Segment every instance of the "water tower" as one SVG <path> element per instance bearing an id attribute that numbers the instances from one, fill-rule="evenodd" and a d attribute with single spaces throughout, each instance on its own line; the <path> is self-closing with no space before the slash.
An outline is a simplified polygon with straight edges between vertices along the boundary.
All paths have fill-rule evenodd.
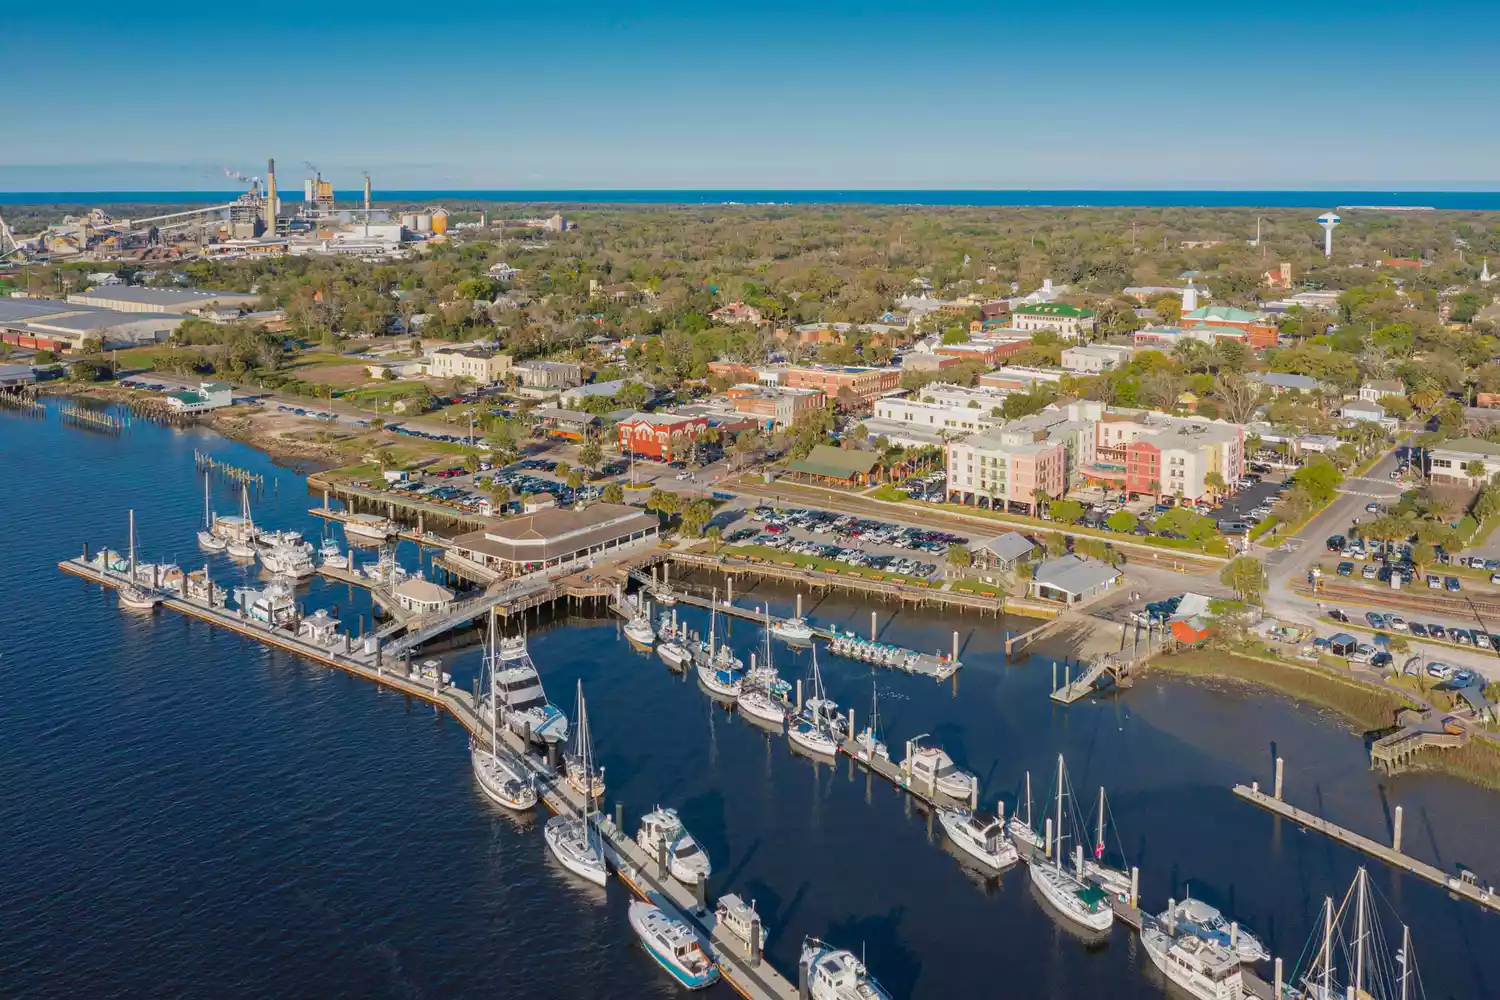
<path id="1" fill-rule="evenodd" d="M 1336 213 L 1328 212 L 1319 216 L 1317 221 L 1325 232 L 1325 256 L 1331 257 L 1332 247 L 1333 231 L 1342 221 Z"/>

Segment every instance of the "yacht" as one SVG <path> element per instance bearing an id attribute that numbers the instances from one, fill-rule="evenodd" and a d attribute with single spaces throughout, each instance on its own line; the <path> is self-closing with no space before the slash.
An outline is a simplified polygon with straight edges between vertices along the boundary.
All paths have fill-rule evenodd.
<path id="1" fill-rule="evenodd" d="M 394 585 L 404 581 L 408 575 L 407 571 L 396 562 L 392 552 L 388 550 L 382 550 L 378 559 L 375 563 L 368 563 L 360 567 L 359 572 L 369 579 Z"/>
<path id="2" fill-rule="evenodd" d="M 342 522 L 346 535 L 375 540 L 383 542 L 399 532 L 399 526 L 387 518 L 379 515 L 355 513 L 348 515 Z"/>
<path id="3" fill-rule="evenodd" d="M 835 756 L 843 737 L 843 721 L 837 711 L 837 704 L 826 696 L 817 662 L 816 647 L 813 647 L 810 678 L 811 695 L 805 702 L 801 712 L 791 719 L 788 734 L 788 739 L 808 752 L 824 756 Z"/>
<path id="4" fill-rule="evenodd" d="M 575 874 L 600 887 L 605 885 L 607 877 L 603 844 L 595 815 L 596 801 L 595 797 L 584 795 L 583 800 L 583 813 L 581 817 L 555 816 L 548 820 L 544 829 L 544 838 L 549 848 L 562 865 Z M 586 725 L 586 707 L 579 687 L 579 709 L 581 717 L 579 744 L 582 788 L 590 788 L 593 767 L 591 746 L 588 739 Z"/>
<path id="5" fill-rule="evenodd" d="M 808 993 L 810 1000 L 890 1000 L 890 995 L 868 972 L 863 962 L 848 950 L 834 948 L 814 938 L 807 938 L 804 943 L 801 954 L 801 964 L 807 967 Z"/>
<path id="6" fill-rule="evenodd" d="M 907 774 L 909 786 L 921 790 L 934 789 L 952 798 L 966 801 L 970 800 L 977 786 L 977 777 L 957 767 L 951 757 L 940 748 L 920 745 L 920 741 L 926 734 L 909 741 L 908 755 L 901 765 L 902 770 Z"/>
<path id="7" fill-rule="evenodd" d="M 524 636 L 516 636 L 501 639 L 495 652 L 495 684 L 502 721 L 518 734 L 544 744 L 565 744 L 568 736 L 568 720 L 564 713 L 548 701 L 536 668 L 529 655 Z"/>
<path id="8" fill-rule="evenodd" d="M 1225 919 L 1220 910 L 1202 901 L 1188 897 L 1160 914 L 1158 919 L 1176 934 L 1188 934 L 1229 950 L 1240 962 L 1251 963 L 1268 960 L 1271 954 L 1253 933 Z"/>
<path id="9" fill-rule="evenodd" d="M 1141 932 L 1141 941 L 1150 960 L 1170 981 L 1198 1000 L 1242 1000 L 1247 995 L 1242 978 L 1240 961 L 1233 952 L 1214 943 L 1189 934 L 1173 937 L 1164 929 L 1148 920 Z"/>
<path id="10" fill-rule="evenodd" d="M 209 477 L 204 475 L 204 529 L 197 531 L 197 539 L 200 546 L 206 550 L 215 552 L 224 551 L 227 544 L 225 540 L 214 533 L 214 519 L 210 509 L 210 488 Z"/>
<path id="11" fill-rule="evenodd" d="M 709 957 L 690 925 L 676 914 L 668 901 L 653 893 L 646 900 L 632 899 L 628 912 L 630 925 L 652 958 L 682 986 L 692 990 L 708 987 L 719 979 L 719 968 Z"/>
<path id="12" fill-rule="evenodd" d="M 299 549 L 309 554 L 313 553 L 313 547 L 310 542 L 305 541 L 301 532 L 294 530 L 262 530 L 255 536 L 255 543 L 262 553 L 279 549 Z"/>
<path id="13" fill-rule="evenodd" d="M 950 840 L 967 854 L 995 870 L 1001 870 L 1015 863 L 1019 857 L 1016 847 L 1005 838 L 1001 821 L 993 814 L 964 810 L 943 808 L 938 811 L 939 821 Z"/>
<path id="14" fill-rule="evenodd" d="M 669 872 L 684 884 L 693 885 L 708 878 L 712 872 L 708 855 L 686 830 L 675 809 L 659 807 L 643 816 L 636 838 L 637 844 L 652 858 L 658 858 L 658 851 L 665 846 Z"/>
<path id="15" fill-rule="evenodd" d="M 133 508 L 129 513 L 129 553 L 127 567 L 128 581 L 118 587 L 118 600 L 123 607 L 139 610 L 151 610 L 162 600 L 161 596 L 155 587 L 143 587 L 137 581 L 139 576 L 135 553 L 134 520 Z"/>
<path id="16" fill-rule="evenodd" d="M 275 574 L 279 574 L 295 580 L 305 579 L 315 573 L 315 567 L 311 557 L 305 549 L 300 546 L 279 544 L 268 550 L 263 549 L 260 554 L 261 561 L 267 570 Z"/>
<path id="17" fill-rule="evenodd" d="M 1035 858 L 1029 867 L 1031 880 L 1047 903 L 1072 923 L 1092 932 L 1106 932 L 1113 924 L 1114 914 L 1107 892 L 1083 881 L 1082 845 L 1076 846 L 1072 872 L 1062 865 L 1063 845 L 1065 841 L 1064 789 L 1066 785 L 1063 758 L 1058 755 L 1057 806 L 1049 857 Z"/>
<path id="18" fill-rule="evenodd" d="M 482 791 L 493 801 L 507 808 L 518 811 L 528 811 L 535 807 L 538 797 L 528 772 L 508 751 L 502 752 L 499 743 L 496 706 L 495 659 L 490 653 L 497 644 L 494 616 L 490 616 L 489 631 L 485 647 L 485 669 L 481 679 L 488 689 L 489 715 L 489 748 L 470 739 L 471 764 Z"/>
<path id="19" fill-rule="evenodd" d="M 659 657 L 675 670 L 683 670 L 691 660 L 691 653 L 679 640 L 669 639 L 661 642 L 656 648 Z"/>
<path id="20" fill-rule="evenodd" d="M 811 627 L 800 617 L 778 620 L 771 627 L 772 632 L 777 638 L 796 643 L 806 643 L 812 641 L 814 633 Z"/>
<path id="21" fill-rule="evenodd" d="M 656 634 L 648 613 L 642 611 L 630 619 L 624 627 L 624 633 L 630 641 L 648 650 L 655 644 Z"/>
<path id="22" fill-rule="evenodd" d="M 756 909 L 754 899 L 747 903 L 735 893 L 726 893 L 717 899 L 715 914 L 715 924 L 721 926 L 748 946 L 756 936 L 758 927 L 760 945 L 763 951 L 766 939 L 764 926 Z"/>
<path id="23" fill-rule="evenodd" d="M 275 627 L 288 625 L 295 620 L 297 613 L 296 603 L 292 595 L 292 588 L 280 576 L 273 578 L 264 589 L 237 588 L 234 593 L 235 598 L 246 618 Z"/>
<path id="24" fill-rule="evenodd" d="M 211 578 L 207 575 L 206 568 L 188 573 L 186 579 L 186 594 L 188 598 L 209 604 L 213 607 L 222 608 L 227 604 L 229 594 L 224 588 L 212 583 Z"/>
<path id="25" fill-rule="evenodd" d="M 878 704 L 875 686 L 872 680 L 872 707 L 870 724 L 855 737 L 855 741 L 860 759 L 867 761 L 877 758 L 889 760 L 889 751 L 887 745 L 878 738 Z"/>
<path id="26" fill-rule="evenodd" d="M 575 721 L 572 744 L 563 755 L 565 777 L 568 783 L 578 794 L 597 799 L 603 795 L 605 790 L 603 767 L 593 771 L 586 765 L 591 756 L 591 744 L 587 721 L 586 708 L 582 694 L 581 680 L 577 682 L 577 693 L 575 701 Z"/>
<path id="27" fill-rule="evenodd" d="M 318 554 L 322 565 L 334 569 L 349 569 L 349 557 L 342 553 L 334 539 L 325 539 L 319 549 Z"/>

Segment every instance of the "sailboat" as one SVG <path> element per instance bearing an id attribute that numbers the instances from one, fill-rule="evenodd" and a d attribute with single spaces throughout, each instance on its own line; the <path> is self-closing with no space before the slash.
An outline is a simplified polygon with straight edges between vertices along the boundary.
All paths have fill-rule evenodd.
<path id="1" fill-rule="evenodd" d="M 1297 1000 L 1339 1000 L 1351 996 L 1361 1000 L 1404 1000 L 1424 996 L 1415 962 L 1409 927 L 1402 925 L 1401 947 L 1387 954 L 1384 930 L 1370 893 L 1366 868 L 1360 868 L 1352 885 L 1337 908 L 1332 897 L 1325 897 L 1321 932 L 1316 932 L 1303 953 L 1313 952 L 1308 968 L 1294 972 L 1293 981 L 1301 984 L 1287 993 Z"/>
<path id="2" fill-rule="evenodd" d="M 494 616 L 490 616 L 489 633 L 485 648 L 485 681 L 488 686 L 490 735 L 488 748 L 470 739 L 471 765 L 482 790 L 487 797 L 501 805 L 517 811 L 526 811 L 534 808 L 538 798 L 532 781 L 524 766 L 507 752 L 502 753 L 498 737 L 495 672 L 497 639 Z"/>
<path id="3" fill-rule="evenodd" d="M 137 583 L 137 573 L 135 547 L 134 513 L 132 508 L 129 512 L 129 533 L 128 582 L 121 585 L 118 591 L 118 598 L 121 605 L 132 609 L 151 610 L 162 600 L 155 588 L 144 588 Z"/>
<path id="4" fill-rule="evenodd" d="M 855 738 L 859 758 L 868 761 L 874 758 L 889 760 L 889 750 L 886 744 L 878 738 L 878 704 L 876 686 L 872 679 L 872 706 L 870 723 Z"/>
<path id="5" fill-rule="evenodd" d="M 739 710 L 745 715 L 757 721 L 774 726 L 779 733 L 786 717 L 785 697 L 789 685 L 779 675 L 772 664 L 771 633 L 767 628 L 763 650 L 765 658 L 763 663 L 756 664 L 753 657 L 750 671 L 746 674 L 738 700 Z"/>
<path id="6" fill-rule="evenodd" d="M 1046 902 L 1065 918 L 1085 929 L 1094 932 L 1107 931 L 1113 923 L 1114 912 L 1104 891 L 1083 881 L 1082 845 L 1076 845 L 1073 872 L 1066 869 L 1062 862 L 1063 845 L 1066 839 L 1064 831 L 1064 797 L 1065 777 L 1063 759 L 1059 754 L 1057 784 L 1057 810 L 1053 826 L 1053 840 L 1049 847 L 1049 857 L 1045 860 L 1036 858 L 1029 868 L 1032 881 Z"/>
<path id="7" fill-rule="evenodd" d="M 255 533 L 248 494 L 248 486 L 242 486 L 242 512 L 237 526 L 238 532 L 227 540 L 226 551 L 229 556 L 236 559 L 249 560 L 255 559 L 258 551 L 254 543 Z"/>
<path id="8" fill-rule="evenodd" d="M 727 645 L 719 647 L 716 643 L 716 611 L 711 607 L 710 627 L 708 643 L 697 663 L 697 672 L 700 683 L 712 694 L 730 701 L 738 700 L 743 684 L 743 664 Z"/>
<path id="9" fill-rule="evenodd" d="M 602 766 L 596 773 L 589 773 L 586 764 L 589 748 L 590 736 L 588 729 L 580 679 L 577 683 L 577 694 L 575 704 L 576 727 L 573 734 L 573 745 L 563 756 L 567 782 L 578 794 L 598 798 L 603 795 L 605 788 Z"/>
<path id="10" fill-rule="evenodd" d="M 566 869 L 600 887 L 605 885 L 607 877 L 602 840 L 594 817 L 595 799 L 591 796 L 584 796 L 582 817 L 555 816 L 548 820 L 544 829 L 544 838 L 551 852 Z M 592 748 L 585 731 L 579 742 L 584 788 L 592 785 Z M 580 688 L 579 692 L 580 730 L 586 727 L 586 708 Z"/>
<path id="11" fill-rule="evenodd" d="M 209 477 L 204 475 L 204 529 L 197 532 L 197 539 L 200 546 L 206 550 L 215 552 L 224 551 L 227 545 L 226 541 L 213 532 L 214 520 L 210 508 L 210 486 Z"/>
<path id="12" fill-rule="evenodd" d="M 1104 864 L 1103 859 L 1106 853 L 1105 838 L 1106 818 L 1108 814 L 1105 791 L 1102 784 L 1099 791 L 1095 845 L 1092 858 L 1084 857 L 1083 870 L 1086 879 L 1095 883 L 1122 902 L 1129 902 L 1131 882 L 1129 871 Z"/>
<path id="13" fill-rule="evenodd" d="M 1007 832 L 1020 851 L 1023 860 L 1030 861 L 1033 851 L 1039 852 L 1045 850 L 1043 838 L 1037 834 L 1032 819 L 1032 803 L 1031 776 L 1029 770 L 1025 774 L 1025 801 L 1026 809 L 1024 821 L 1018 814 L 1013 814 L 1007 823 Z"/>
<path id="14" fill-rule="evenodd" d="M 793 720 L 788 732 L 788 738 L 795 744 L 812 753 L 827 756 L 835 756 L 843 737 L 842 719 L 838 716 L 836 703 L 826 696 L 814 646 L 812 650 L 810 679 L 811 695 Z"/>

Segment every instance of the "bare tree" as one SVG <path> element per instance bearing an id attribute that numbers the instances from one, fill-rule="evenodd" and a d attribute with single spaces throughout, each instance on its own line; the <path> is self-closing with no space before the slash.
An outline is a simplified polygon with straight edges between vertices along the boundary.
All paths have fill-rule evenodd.
<path id="1" fill-rule="evenodd" d="M 1242 424 L 1248 422 L 1260 404 L 1260 386 L 1240 376 L 1226 375 L 1216 379 L 1214 393 L 1223 404 L 1225 416 L 1232 422 Z"/>

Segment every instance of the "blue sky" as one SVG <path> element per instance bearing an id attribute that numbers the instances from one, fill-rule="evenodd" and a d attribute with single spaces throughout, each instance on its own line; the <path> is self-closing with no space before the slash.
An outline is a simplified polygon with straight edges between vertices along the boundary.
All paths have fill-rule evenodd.
<path id="1" fill-rule="evenodd" d="M 304 5 L 191 5 L 165 1 L 87 14 L 67 4 L 9 5 L 0 19 L 0 61 L 8 75 L 0 116 L 0 190 L 225 189 L 221 166 L 259 175 L 269 155 L 294 182 L 311 160 L 341 189 L 357 187 L 366 168 L 379 188 L 638 189 L 711 188 L 1492 188 L 1500 186 L 1500 106 L 1492 72 L 1500 16 L 1493 5 L 1362 3 L 1072 4 L 913 3 L 569 3 L 528 10 L 525 5 L 318 0 Z"/>

